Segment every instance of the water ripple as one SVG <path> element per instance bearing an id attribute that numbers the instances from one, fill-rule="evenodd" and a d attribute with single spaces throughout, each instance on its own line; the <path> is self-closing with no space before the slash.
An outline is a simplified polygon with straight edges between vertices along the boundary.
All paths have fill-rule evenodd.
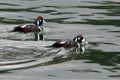
<path id="1" fill-rule="evenodd" d="M 77 1 L 69 0 L 14 0 L 1 0 L 0 3 L 0 40 L 0 78 L 7 80 L 11 80 L 16 79 L 24 80 L 28 79 L 31 80 L 35 79 L 37 80 L 41 77 L 42 80 L 47 79 L 53 80 L 53 78 L 56 80 L 60 79 L 67 80 L 65 79 L 71 80 L 73 79 L 77 80 L 81 79 L 85 79 L 95 78 L 95 80 L 100 79 L 106 79 L 110 80 L 111 79 L 115 80 L 115 78 L 119 78 L 120 69 L 119 65 L 120 55 L 120 39 L 119 32 L 120 22 L 119 18 L 120 14 L 120 5 L 119 7 L 120 2 L 117 0 L 75 0 Z M 32 33 L 29 34 L 13 33 L 8 32 L 15 27 L 21 24 L 33 23 L 34 19 L 39 15 L 44 17 L 47 23 L 43 25 L 50 30 L 46 32 L 45 37 L 45 41 L 37 42 L 33 40 L 34 37 Z M 84 34 L 86 38 L 89 43 L 85 48 L 84 52 L 80 49 L 73 48 L 67 49 L 60 48 L 56 49 L 50 48 L 45 48 L 44 46 L 52 45 L 55 41 L 63 39 L 71 39 L 75 36 L 80 33 Z"/>
<path id="2" fill-rule="evenodd" d="M 0 3 L 0 5 L 4 5 L 15 6 L 19 6 L 19 5 L 7 3 Z"/>

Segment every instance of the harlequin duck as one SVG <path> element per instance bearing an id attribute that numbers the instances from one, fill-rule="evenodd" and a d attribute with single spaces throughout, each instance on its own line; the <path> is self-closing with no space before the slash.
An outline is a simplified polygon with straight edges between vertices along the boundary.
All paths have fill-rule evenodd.
<path id="1" fill-rule="evenodd" d="M 11 32 L 20 32 L 25 33 L 34 32 L 35 36 L 35 40 L 42 40 L 43 38 L 43 23 L 45 22 L 42 16 L 38 16 L 34 21 L 33 24 L 23 25 L 18 26 L 14 28 Z"/>
<path id="2" fill-rule="evenodd" d="M 46 23 L 42 16 L 38 16 L 34 21 L 33 24 L 37 25 L 38 26 L 42 26 L 44 22 L 45 23 Z"/>
<path id="3" fill-rule="evenodd" d="M 59 48 L 61 47 L 66 48 L 76 47 L 79 47 L 84 44 L 88 43 L 85 39 L 82 34 L 81 34 L 77 35 L 77 36 L 72 39 L 74 40 L 63 40 L 65 41 L 61 40 L 54 43 L 50 46 L 46 46 L 48 47 Z"/>

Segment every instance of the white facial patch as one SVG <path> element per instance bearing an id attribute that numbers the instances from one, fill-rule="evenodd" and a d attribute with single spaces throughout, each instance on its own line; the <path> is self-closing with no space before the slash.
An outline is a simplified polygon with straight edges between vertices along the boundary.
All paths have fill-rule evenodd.
<path id="1" fill-rule="evenodd" d="M 39 25 L 39 21 L 37 21 L 37 25 Z"/>
<path id="2" fill-rule="evenodd" d="M 77 40 L 79 39 L 75 38 L 75 42 L 77 42 Z"/>

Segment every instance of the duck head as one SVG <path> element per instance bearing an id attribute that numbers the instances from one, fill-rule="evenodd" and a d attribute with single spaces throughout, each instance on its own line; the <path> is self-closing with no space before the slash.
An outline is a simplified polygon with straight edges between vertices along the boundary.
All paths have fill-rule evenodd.
<path id="1" fill-rule="evenodd" d="M 85 39 L 83 35 L 84 34 L 81 34 L 77 35 L 77 36 L 73 38 L 73 40 L 77 45 L 79 48 L 81 44 L 85 44 L 88 43 Z"/>
<path id="2" fill-rule="evenodd" d="M 44 25 L 42 24 L 47 22 L 44 21 L 44 18 L 41 16 L 39 16 L 34 20 L 34 24 L 38 26 Z"/>

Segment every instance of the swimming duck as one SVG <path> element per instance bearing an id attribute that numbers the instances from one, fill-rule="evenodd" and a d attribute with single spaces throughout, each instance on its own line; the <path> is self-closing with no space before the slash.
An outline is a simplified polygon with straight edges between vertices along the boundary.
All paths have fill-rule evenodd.
<path id="1" fill-rule="evenodd" d="M 27 33 L 34 32 L 35 36 L 35 40 L 43 40 L 43 23 L 45 22 L 42 16 L 38 16 L 34 21 L 33 24 L 23 25 L 18 26 L 14 28 L 11 32 L 18 32 Z"/>
<path id="2" fill-rule="evenodd" d="M 74 40 L 63 40 L 57 41 L 50 46 L 46 46 L 48 47 L 59 48 L 61 47 L 66 48 L 76 47 L 80 47 L 80 46 L 85 44 L 88 43 L 85 38 L 84 38 L 82 34 L 78 34 L 77 36 L 72 39 Z"/>

